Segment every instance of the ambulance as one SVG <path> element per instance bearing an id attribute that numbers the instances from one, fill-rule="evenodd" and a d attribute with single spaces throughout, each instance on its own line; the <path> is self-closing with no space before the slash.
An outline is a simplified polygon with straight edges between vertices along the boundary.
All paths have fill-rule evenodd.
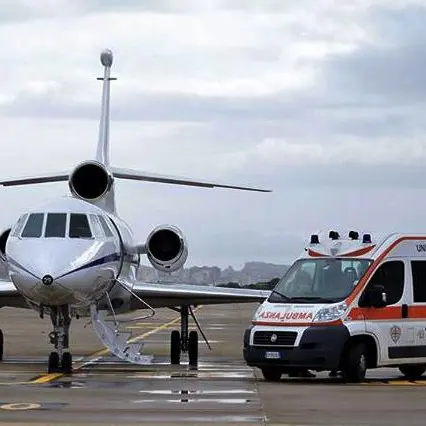
<path id="1" fill-rule="evenodd" d="M 347 236 L 342 238 L 337 231 L 330 231 L 327 236 L 311 235 L 310 240 L 302 255 L 290 267 L 255 313 L 250 327 L 244 332 L 243 354 L 247 365 L 260 368 L 265 380 L 278 381 L 283 374 L 292 374 L 306 370 L 339 372 L 348 382 L 364 382 L 367 369 L 383 367 L 397 367 L 404 376 L 411 379 L 419 378 L 426 370 L 426 235 L 393 234 L 374 240 L 371 235 L 350 231 Z"/>

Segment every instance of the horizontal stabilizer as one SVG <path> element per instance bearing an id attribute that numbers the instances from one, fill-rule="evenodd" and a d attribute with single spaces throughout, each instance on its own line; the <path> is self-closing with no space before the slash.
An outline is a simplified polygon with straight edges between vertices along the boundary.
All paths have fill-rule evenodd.
<path id="1" fill-rule="evenodd" d="M 114 177 L 123 179 L 161 183 L 210 188 L 215 188 L 213 187 L 262 192 L 272 192 L 271 190 L 246 186 L 225 184 L 205 181 L 196 179 L 159 174 L 128 169 L 112 167 L 111 171 Z M 0 180 L 0 185 L 5 186 L 13 186 L 34 184 L 54 182 L 65 181 L 69 179 L 70 172 L 60 172 L 62 173 L 42 174 L 44 175 L 15 178 L 13 179 Z"/>
<path id="2" fill-rule="evenodd" d="M 69 177 L 69 172 L 63 172 L 61 173 L 56 173 L 40 175 L 41 176 L 24 177 L 12 179 L 2 180 L 0 181 L 0 185 L 7 186 L 11 186 L 24 185 L 44 183 L 52 182 L 67 181 Z"/>
<path id="3" fill-rule="evenodd" d="M 244 186 L 240 186 L 217 183 L 215 183 L 199 180 L 183 177 L 171 176 L 127 169 L 117 168 L 113 167 L 111 170 L 114 177 L 125 179 L 143 181 L 190 186 L 212 188 L 216 187 L 243 190 L 263 192 L 272 192 L 271 190 Z"/>

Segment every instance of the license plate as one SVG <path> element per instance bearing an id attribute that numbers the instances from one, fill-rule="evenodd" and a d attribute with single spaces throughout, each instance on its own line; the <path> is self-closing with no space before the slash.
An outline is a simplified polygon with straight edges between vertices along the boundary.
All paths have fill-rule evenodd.
<path id="1" fill-rule="evenodd" d="M 281 355 L 280 352 L 266 352 L 265 357 L 265 358 L 270 359 L 280 359 Z"/>

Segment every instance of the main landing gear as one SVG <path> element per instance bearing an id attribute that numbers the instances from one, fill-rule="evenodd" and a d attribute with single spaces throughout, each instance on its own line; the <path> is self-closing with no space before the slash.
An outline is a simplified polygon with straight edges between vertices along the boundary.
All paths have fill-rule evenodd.
<path id="1" fill-rule="evenodd" d="M 181 319 L 181 328 L 180 332 L 177 330 L 173 330 L 171 334 L 170 349 L 170 360 L 172 365 L 176 365 L 180 364 L 181 357 L 181 353 L 188 353 L 188 364 L 191 369 L 196 369 L 198 365 L 198 331 L 193 330 L 189 332 L 189 314 L 192 317 L 198 329 L 210 350 L 212 349 L 198 322 L 190 306 L 182 306 L 179 308 L 174 308 L 172 309 L 180 313 Z"/>
<path id="2" fill-rule="evenodd" d="M 3 359 L 4 351 L 4 338 L 2 330 L 0 328 L 0 361 L 4 360 Z"/>
<path id="3" fill-rule="evenodd" d="M 50 315 L 54 330 L 49 335 L 50 341 L 54 346 L 57 352 L 51 352 L 49 356 L 48 365 L 48 373 L 63 373 L 68 374 L 72 373 L 72 354 L 65 350 L 69 348 L 69 329 L 71 321 L 68 306 L 61 306 L 59 307 L 52 307 L 51 310 Z"/>

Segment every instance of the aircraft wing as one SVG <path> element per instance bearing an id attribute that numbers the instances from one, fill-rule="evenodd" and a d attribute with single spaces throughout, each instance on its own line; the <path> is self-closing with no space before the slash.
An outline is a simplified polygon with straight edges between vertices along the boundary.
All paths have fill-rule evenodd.
<path id="1" fill-rule="evenodd" d="M 0 308 L 4 306 L 22 308 L 28 308 L 28 305 L 23 297 L 18 291 L 14 285 L 11 281 L 4 280 L 0 280 Z"/>
<path id="2" fill-rule="evenodd" d="M 263 302 L 270 294 L 270 290 L 257 290 L 238 288 L 227 288 L 197 285 L 187 284 L 157 284 L 145 282 L 136 282 L 133 287 L 133 292 L 139 297 L 154 308 L 172 307 L 176 307 L 184 305 L 200 305 L 237 303 L 244 303 Z M 132 309 L 140 309 L 144 308 L 140 301 L 133 297 L 132 300 Z"/>

